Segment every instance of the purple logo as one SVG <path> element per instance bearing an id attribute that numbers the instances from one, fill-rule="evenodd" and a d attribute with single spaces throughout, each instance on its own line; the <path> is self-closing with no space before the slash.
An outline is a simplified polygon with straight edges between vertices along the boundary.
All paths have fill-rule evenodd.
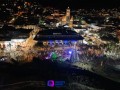
<path id="1" fill-rule="evenodd" d="M 55 87 L 53 86 L 55 85 L 54 80 L 48 80 L 47 82 L 47 86 L 51 87 Z"/>

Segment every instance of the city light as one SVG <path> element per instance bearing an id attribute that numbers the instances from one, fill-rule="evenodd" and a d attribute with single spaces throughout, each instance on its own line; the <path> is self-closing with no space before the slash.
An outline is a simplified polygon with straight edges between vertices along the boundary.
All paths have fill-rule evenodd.
<path id="1" fill-rule="evenodd" d="M 72 51 L 69 51 L 69 54 L 72 54 Z"/>
<path id="2" fill-rule="evenodd" d="M 13 39 L 10 41 L 17 42 L 24 42 L 26 40 L 24 39 Z"/>
<path id="3" fill-rule="evenodd" d="M 3 0 L 0 3 L 0 80 L 0 89 L 12 90 L 17 89 L 22 90 L 26 89 L 41 90 L 40 84 L 39 80 L 45 80 L 45 87 L 53 89 L 58 89 L 62 90 L 66 89 L 83 90 L 81 89 L 88 90 L 119 90 L 120 84 L 120 74 L 119 76 L 120 68 L 120 5 L 117 6 L 118 2 L 112 3 L 110 6 L 110 3 L 103 1 L 99 0 Z M 113 2 L 117 0 L 109 0 L 109 2 Z"/>

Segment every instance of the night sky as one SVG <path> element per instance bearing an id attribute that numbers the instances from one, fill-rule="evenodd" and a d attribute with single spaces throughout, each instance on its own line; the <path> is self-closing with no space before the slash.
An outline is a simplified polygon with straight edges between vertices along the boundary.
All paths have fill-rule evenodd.
<path id="1" fill-rule="evenodd" d="M 27 1 L 32 1 L 32 2 L 36 1 L 40 3 L 41 5 L 46 6 L 52 6 L 59 9 L 66 9 L 68 6 L 72 9 L 87 8 L 110 8 L 119 7 L 120 5 L 120 0 L 24 0 Z M 2 1 L 8 1 L 6 0 L 0 0 L 0 4 L 1 2 Z"/>
<path id="2" fill-rule="evenodd" d="M 35 0 L 46 6 L 53 6 L 58 8 L 63 9 L 69 6 L 69 7 L 74 9 L 83 8 L 111 8 L 120 6 L 120 0 Z"/>

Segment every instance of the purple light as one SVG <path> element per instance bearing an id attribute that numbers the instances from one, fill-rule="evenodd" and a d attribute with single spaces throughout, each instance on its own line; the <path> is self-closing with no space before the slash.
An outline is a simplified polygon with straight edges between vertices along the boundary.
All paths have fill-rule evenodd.
<path id="1" fill-rule="evenodd" d="M 69 51 L 69 54 L 72 54 L 72 51 Z"/>
<path id="2" fill-rule="evenodd" d="M 49 59 L 49 57 L 45 57 L 45 59 Z"/>
<path id="3" fill-rule="evenodd" d="M 52 87 L 54 87 L 54 80 L 51 80 L 47 81 L 47 86 Z"/>

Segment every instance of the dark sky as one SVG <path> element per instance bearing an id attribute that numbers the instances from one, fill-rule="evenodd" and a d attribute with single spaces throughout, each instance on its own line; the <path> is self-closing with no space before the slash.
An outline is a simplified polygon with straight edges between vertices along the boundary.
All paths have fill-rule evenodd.
<path id="1" fill-rule="evenodd" d="M 74 9 L 77 8 L 109 8 L 116 7 L 120 6 L 120 0 L 37 0 L 42 4 L 43 4 L 47 6 L 54 6 L 60 8 L 65 8 L 69 6 Z"/>
<path id="2" fill-rule="evenodd" d="M 38 1 L 41 5 L 48 6 L 53 6 L 60 9 L 64 9 L 68 7 L 68 6 L 72 9 L 87 8 L 111 8 L 120 6 L 120 0 L 24 0 L 27 1 L 33 1 L 31 2 Z M 0 0 L 0 4 L 1 2 L 2 1 L 8 1 L 6 0 Z"/>

